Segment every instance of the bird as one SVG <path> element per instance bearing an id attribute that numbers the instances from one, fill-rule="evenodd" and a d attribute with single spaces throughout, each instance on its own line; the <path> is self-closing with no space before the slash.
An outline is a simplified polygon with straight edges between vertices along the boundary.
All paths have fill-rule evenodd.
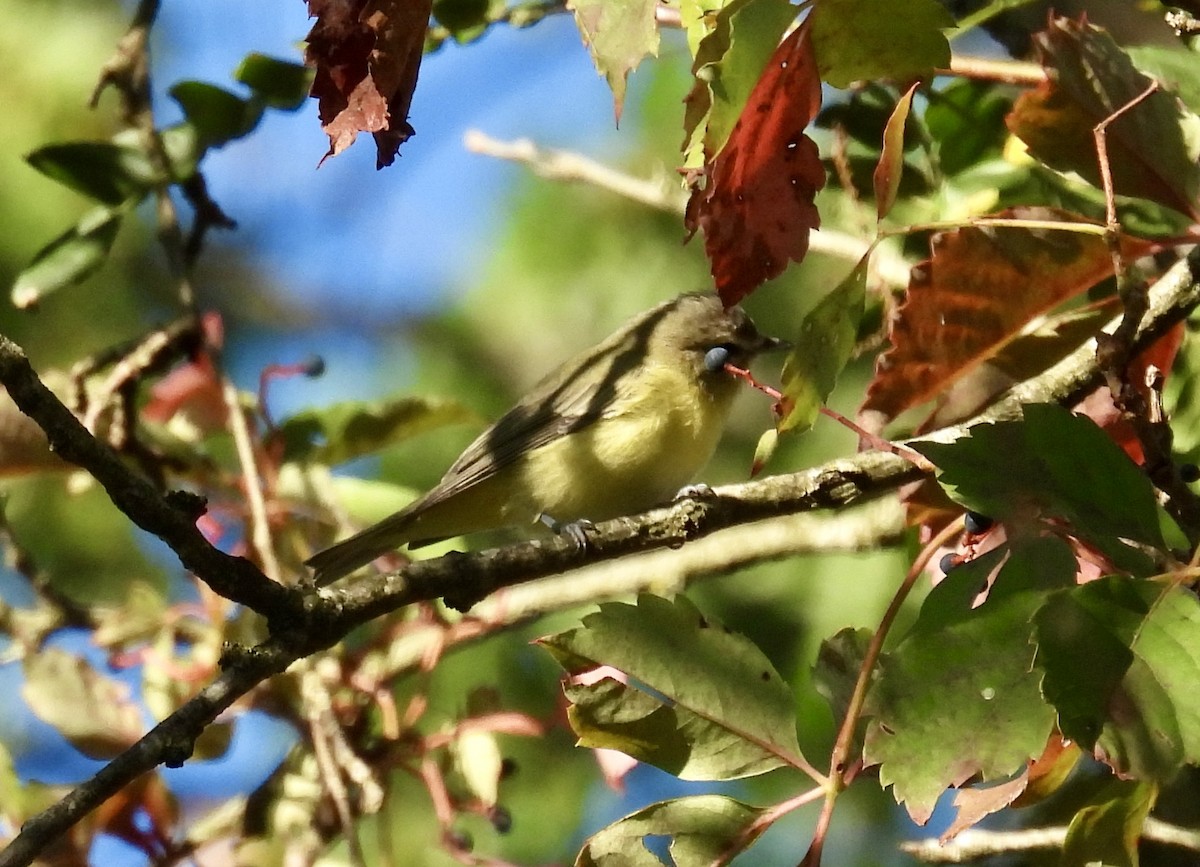
<path id="1" fill-rule="evenodd" d="M 540 381 L 506 413 L 470 444 L 433 488 L 406 507 L 370 527 L 313 555 L 306 561 L 318 586 L 326 585 L 405 545 L 414 548 L 461 535 L 540 520 L 558 529 L 633 514 L 670 500 L 707 464 L 717 446 L 740 383 L 726 365 L 745 368 L 760 353 L 787 346 L 786 342 L 762 334 L 741 307 L 728 307 L 713 293 L 686 293 L 661 303 L 633 318 L 605 340 L 561 364 Z"/>

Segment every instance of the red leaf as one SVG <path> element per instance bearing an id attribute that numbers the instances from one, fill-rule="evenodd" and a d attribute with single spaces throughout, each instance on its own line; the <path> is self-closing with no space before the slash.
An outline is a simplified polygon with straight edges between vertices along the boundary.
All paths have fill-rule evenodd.
<path id="1" fill-rule="evenodd" d="M 953 383 L 1018 338 L 1027 322 L 1112 275 L 1112 259 L 1102 239 L 1096 235 L 1011 227 L 968 227 L 935 235 L 931 242 L 932 258 L 914 268 L 906 298 L 889 328 L 892 347 L 880 358 L 862 410 L 877 412 L 878 418 L 863 417 L 861 423 L 872 431 L 907 409 L 946 393 Z M 1027 208 L 1005 211 L 1001 217 L 1084 223 L 1077 215 L 1051 209 Z M 1149 242 L 1125 237 L 1121 244 L 1128 260 L 1146 252 Z"/>
<path id="2" fill-rule="evenodd" d="M 694 185 L 684 221 L 690 236 L 702 228 L 718 293 L 727 305 L 735 304 L 765 281 L 781 274 L 791 260 L 801 261 L 807 252 L 810 230 L 819 226 L 819 216 L 813 200 L 826 181 L 815 143 L 803 133 L 820 108 L 821 92 L 807 20 L 778 46 L 753 90 L 726 144 L 715 157 L 707 153 L 704 189 Z"/>
<path id="3" fill-rule="evenodd" d="M 359 132 L 371 132 L 376 140 L 378 169 L 393 163 L 400 145 L 415 133 L 407 118 L 416 84 L 433 0 L 308 0 L 310 15 L 318 19 L 307 38 L 306 61 L 317 70 L 310 95 L 319 100 L 322 127 L 331 140 L 326 157 L 340 153 L 352 144 Z"/>

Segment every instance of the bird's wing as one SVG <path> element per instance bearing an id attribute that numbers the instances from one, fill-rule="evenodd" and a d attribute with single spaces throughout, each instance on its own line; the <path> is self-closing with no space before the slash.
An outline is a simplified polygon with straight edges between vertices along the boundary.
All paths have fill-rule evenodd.
<path id="1" fill-rule="evenodd" d="M 606 342 L 554 372 L 531 390 L 529 394 L 471 443 L 448 470 L 439 483 L 421 501 L 422 508 L 439 502 L 487 479 L 514 463 L 524 454 L 561 437 L 582 429 L 614 411 L 628 394 L 632 372 L 641 361 L 637 346 L 625 351 Z"/>

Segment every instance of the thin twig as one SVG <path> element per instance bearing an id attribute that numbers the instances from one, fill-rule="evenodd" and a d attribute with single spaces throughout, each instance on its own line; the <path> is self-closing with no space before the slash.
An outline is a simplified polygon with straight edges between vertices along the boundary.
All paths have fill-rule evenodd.
<path id="1" fill-rule="evenodd" d="M 249 429 L 237 389 L 227 377 L 222 377 L 222 396 L 227 412 L 227 424 L 234 443 L 241 470 L 242 487 L 247 499 L 251 528 L 251 542 L 265 575 L 277 583 L 282 581 L 282 574 L 276 554 L 259 472 Z"/>
<path id="2" fill-rule="evenodd" d="M 1006 831 L 994 831 L 976 828 L 969 829 L 956 836 L 952 841 L 944 843 L 937 838 L 900 843 L 901 850 L 927 863 L 958 864 L 981 860 L 995 856 L 1046 849 L 1060 849 L 1064 846 L 1069 829 L 1066 825 Z M 1151 817 L 1146 819 L 1140 838 L 1200 852 L 1200 831 L 1170 824 Z"/>
<path id="3" fill-rule="evenodd" d="M 939 75 L 950 75 L 964 78 L 1030 87 L 1035 87 L 1044 83 L 1048 80 L 1047 74 L 1041 65 L 1032 62 L 1009 60 L 1000 60 L 968 56 L 953 56 L 949 69 L 935 71 Z"/>
<path id="4" fill-rule="evenodd" d="M 574 152 L 541 147 L 529 139 L 501 141 L 476 130 L 469 130 L 464 136 L 464 145 L 470 152 L 524 164 L 539 176 L 562 182 L 580 182 L 600 188 L 664 212 L 676 215 L 684 214 L 688 196 L 673 177 L 638 178 Z M 872 250 L 870 242 L 834 229 L 822 229 L 811 234 L 809 248 L 812 252 L 856 261 Z M 876 248 L 872 263 L 874 273 L 890 285 L 903 286 L 909 282 L 909 265 L 895 252 Z"/>

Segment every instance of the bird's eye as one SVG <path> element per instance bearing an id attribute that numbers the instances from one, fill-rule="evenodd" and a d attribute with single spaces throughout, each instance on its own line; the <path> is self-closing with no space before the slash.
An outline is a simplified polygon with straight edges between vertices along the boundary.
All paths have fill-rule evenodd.
<path id="1" fill-rule="evenodd" d="M 729 361 L 732 355 L 732 347 L 728 345 L 720 345 L 710 348 L 706 353 L 704 359 L 704 365 L 706 370 L 712 373 L 722 370 Z"/>

